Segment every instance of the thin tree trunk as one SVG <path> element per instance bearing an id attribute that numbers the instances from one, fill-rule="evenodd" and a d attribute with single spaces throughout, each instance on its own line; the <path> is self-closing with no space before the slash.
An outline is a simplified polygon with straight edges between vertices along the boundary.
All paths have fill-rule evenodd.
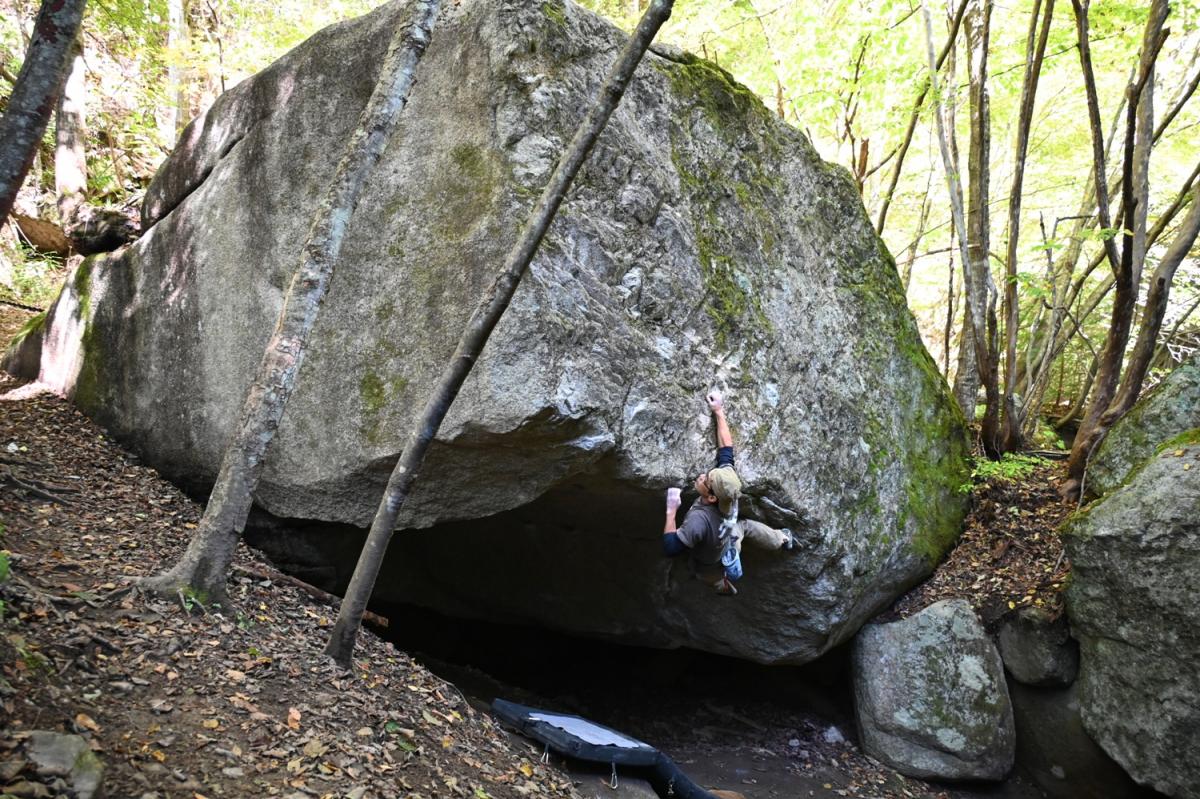
<path id="1" fill-rule="evenodd" d="M 407 497 L 429 447 L 458 392 L 499 321 L 575 177 L 621 99 L 641 59 L 661 26 L 670 16 L 674 0 L 652 0 L 600 90 L 596 101 L 584 118 L 550 178 L 521 235 L 508 254 L 505 265 L 468 322 L 456 350 L 407 437 L 403 452 L 391 475 L 349 585 L 325 653 L 346 668 L 350 663 L 361 619 L 371 595 L 400 510 Z"/>
<path id="2" fill-rule="evenodd" d="M 1169 346 L 1176 336 L 1183 325 L 1200 306 L 1200 294 L 1198 294 L 1194 301 L 1179 317 L 1175 322 L 1170 332 L 1157 344 L 1155 354 L 1151 363 L 1152 367 L 1157 366 L 1170 359 Z"/>
<path id="3" fill-rule="evenodd" d="M 44 0 L 39 11 L 27 52 L 5 112 L 0 121 L 0 226 L 6 221 L 41 141 L 67 72 L 73 46 L 80 30 L 85 0 Z"/>
<path id="4" fill-rule="evenodd" d="M 948 34 L 946 42 L 936 60 L 931 61 L 931 75 L 922 83 L 922 88 L 914 102 L 903 139 L 896 155 L 888 187 L 882 200 L 875 227 L 877 235 L 882 235 L 888 211 L 901 175 L 904 160 L 918 122 L 921 108 L 931 86 L 936 85 L 936 74 L 941 68 L 952 48 L 958 34 L 969 0 L 961 0 L 952 20 L 951 28 Z"/>
<path id="5" fill-rule="evenodd" d="M 987 67 L 992 0 L 971 0 L 965 22 L 968 45 L 970 116 L 970 149 L 968 161 L 967 250 L 969 257 L 964 285 L 966 292 L 966 305 L 971 314 L 973 338 L 980 383 L 985 391 L 985 411 L 981 426 L 981 436 L 987 455 L 995 457 L 999 452 L 999 402 L 997 324 L 995 310 L 997 291 L 992 279 L 989 261 L 990 244 L 989 191 L 990 150 L 990 100 L 987 85 Z"/>
<path id="6" fill-rule="evenodd" d="M 167 69 L 167 106 L 160 114 L 161 124 L 159 134 L 163 144 L 167 149 L 173 148 L 180 133 L 189 120 L 189 108 L 185 78 L 185 71 L 179 64 L 179 51 L 188 38 L 187 10 L 185 0 L 167 0 L 166 46 L 171 56 Z"/>
<path id="7" fill-rule="evenodd" d="M 1200 231 L 1200 185 L 1193 191 L 1191 208 L 1159 264 L 1152 279 L 1138 336 L 1118 392 L 1112 403 L 1100 419 L 1099 425 L 1106 430 L 1132 407 L 1138 397 L 1153 355 L 1169 300 L 1171 284 L 1177 269 L 1190 250 Z"/>
<path id="8" fill-rule="evenodd" d="M 148 589 L 168 596 L 187 589 L 207 598 L 205 602 L 226 603 L 225 587 L 231 561 L 247 517 L 267 449 L 274 436 L 303 359 L 307 335 L 313 327 L 337 262 L 344 236 L 367 178 L 385 149 L 413 83 L 415 69 L 427 47 L 440 1 L 416 0 L 413 19 L 396 29 L 375 87 L 314 218 L 300 264 L 289 287 L 274 330 L 246 396 L 238 423 L 226 448 L 218 476 L 200 524 L 183 557 L 170 571 L 144 581 Z"/>
<path id="9" fill-rule="evenodd" d="M 79 211 L 86 198 L 87 174 L 84 134 L 85 103 L 86 97 L 85 67 L 81 43 L 77 38 L 73 52 L 72 65 L 59 98 L 56 116 L 55 180 L 57 203 L 61 225 L 66 235 L 71 236 L 78 219 Z"/>
<path id="10" fill-rule="evenodd" d="M 954 283 L 955 264 L 954 259 L 953 241 L 952 241 L 947 263 L 948 279 L 947 313 L 944 329 L 943 364 L 943 374 L 948 377 L 950 360 L 951 340 L 953 329 L 954 314 L 956 305 L 956 291 Z M 953 240 L 953 229 L 950 234 Z"/>
<path id="11" fill-rule="evenodd" d="M 1108 428 L 1099 423 L 1112 402 L 1117 388 L 1137 295 L 1134 234 L 1126 224 L 1119 261 L 1114 261 L 1115 291 L 1110 327 L 1100 359 L 1093 395 L 1068 460 L 1066 480 L 1060 490 L 1065 498 L 1078 500 L 1088 459 Z M 1154 0 L 1143 38 L 1142 58 L 1137 78 L 1129 87 L 1126 108 L 1127 119 L 1124 148 L 1123 203 L 1126 218 L 1136 218 L 1137 210 L 1135 171 L 1135 154 L 1139 116 L 1140 96 L 1153 71 L 1153 65 L 1164 40 L 1163 26 L 1167 13 L 1167 0 Z M 1080 39 L 1081 61 L 1083 66 L 1094 139 L 1098 150 L 1099 120 L 1089 54 L 1087 48 L 1087 9 L 1077 0 L 1072 0 L 1075 7 Z M 1106 248 L 1111 262 L 1116 251 L 1112 239 L 1105 239 Z M 1104 172 L 1097 163 L 1096 178 L 1098 186 L 1104 179 Z"/>
<path id="12" fill-rule="evenodd" d="M 1084 409 L 1098 370 L 1099 358 L 1094 355 L 1090 363 L 1089 369 L 1082 386 L 1071 406 L 1066 413 L 1053 421 L 1052 425 L 1056 430 L 1060 430 L 1077 418 Z"/>
<path id="13" fill-rule="evenodd" d="M 1014 395 L 1017 370 L 1017 338 L 1019 323 L 1019 309 L 1017 293 L 1017 264 L 1020 227 L 1020 217 L 1025 161 L 1039 77 L 1053 14 L 1054 0 L 1047 0 L 1039 32 L 1039 7 L 1042 0 L 1035 0 L 1031 16 L 1026 51 L 1026 65 L 1020 103 L 1017 135 L 1014 157 L 1015 164 L 1013 181 L 1009 199 L 1008 240 L 1006 254 L 1006 281 L 1004 298 L 1004 314 L 1006 329 L 1006 363 L 999 448 L 1005 452 L 1015 451 L 1022 446 L 1022 420 L 1015 404 Z"/>
<path id="14" fill-rule="evenodd" d="M 1081 65 L 1083 73 L 1093 148 L 1094 184 L 1097 202 L 1097 211 L 1102 229 L 1112 230 L 1108 188 L 1106 157 L 1100 118 L 1098 101 L 1091 59 L 1086 1 L 1072 0 L 1076 21 Z M 1103 240 L 1104 251 L 1115 275 L 1120 269 L 1120 259 L 1114 239 L 1107 235 Z"/>

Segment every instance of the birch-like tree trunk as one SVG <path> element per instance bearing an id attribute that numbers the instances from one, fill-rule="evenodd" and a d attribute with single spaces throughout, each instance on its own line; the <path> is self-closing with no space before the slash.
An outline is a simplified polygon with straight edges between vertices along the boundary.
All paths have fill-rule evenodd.
<path id="1" fill-rule="evenodd" d="M 0 121 L 0 226 L 6 221 L 44 134 L 66 75 L 73 47 L 80 30 L 85 0 L 43 0 L 36 21 L 27 52 L 5 112 Z"/>
<path id="2" fill-rule="evenodd" d="M 345 149 L 327 192 L 319 205 L 298 268 L 291 281 L 274 330 L 246 396 L 238 422 L 223 455 L 220 470 L 200 524 L 181 560 L 168 572 L 145 580 L 147 589 L 166 596 L 189 590 L 205 602 L 226 603 L 226 580 L 236 546 L 252 503 L 252 495 L 261 473 L 264 456 L 278 426 L 304 356 L 306 339 L 312 328 L 337 263 L 343 240 L 366 180 L 383 153 L 413 85 L 415 69 L 428 45 L 440 0 L 416 0 L 412 20 L 397 28 L 385 57 L 376 86 Z"/>
<path id="3" fill-rule="evenodd" d="M 937 137 L 950 199 L 953 230 L 952 237 L 958 240 L 960 262 L 965 264 L 968 259 L 966 243 L 966 223 L 963 197 L 957 169 L 951 149 L 951 134 L 943 117 L 942 100 L 933 45 L 932 23 L 928 5 L 922 2 L 922 11 L 925 25 L 928 62 L 931 75 L 930 84 L 935 100 L 934 118 L 937 130 Z M 974 396 L 967 398 L 960 396 L 960 380 L 956 377 L 955 394 L 968 419 L 973 419 Z M 971 325 L 965 323 L 963 331 L 964 338 L 968 335 Z"/>
<path id="4" fill-rule="evenodd" d="M 79 211 L 86 198 L 87 174 L 84 132 L 86 93 L 85 66 L 81 43 L 77 38 L 73 51 L 71 66 L 60 95 L 56 114 L 55 137 L 55 183 L 57 203 L 61 226 L 68 237 L 78 220 Z"/>
<path id="5" fill-rule="evenodd" d="M 1020 324 L 1017 285 L 1020 220 L 1025 162 L 1038 82 L 1053 14 L 1054 0 L 1046 0 L 1043 19 L 1039 25 L 1040 0 L 1034 0 L 1027 40 L 1024 78 L 1020 100 L 1017 132 L 1014 153 L 1014 176 L 1009 198 L 1008 239 L 1006 254 L 1006 277 L 1003 308 L 1005 321 L 1005 376 L 1002 406 L 1002 419 L 999 442 L 1001 451 L 1008 452 L 1019 449 L 1022 444 L 1022 421 L 1014 399 L 1018 367 L 1017 354 L 1017 336 Z"/>
<path id="6" fill-rule="evenodd" d="M 407 437 L 403 452 L 391 475 L 343 601 L 325 653 L 345 668 L 350 664 L 361 619 L 370 598 L 400 510 L 407 497 L 428 450 L 454 400 L 499 321 L 575 177 L 621 99 L 637 67 L 655 35 L 671 14 L 673 0 L 652 0 L 599 91 L 598 96 L 564 152 L 514 246 L 507 255 L 504 267 L 470 318 L 457 347 Z"/>
<path id="7" fill-rule="evenodd" d="M 1067 478 L 1060 490 L 1065 499 L 1079 499 L 1088 458 L 1107 430 L 1100 422 L 1114 399 L 1131 328 L 1138 287 L 1134 280 L 1136 270 L 1134 234 L 1126 224 L 1119 258 L 1113 238 L 1105 240 L 1106 252 L 1113 267 L 1115 289 L 1111 321 L 1100 359 L 1092 397 L 1068 459 Z M 1166 0 L 1154 0 L 1143 38 L 1142 53 L 1137 76 L 1129 87 L 1126 102 L 1126 124 L 1122 182 L 1123 207 L 1126 219 L 1135 218 L 1137 211 L 1136 181 L 1134 176 L 1140 97 L 1153 70 L 1153 65 L 1165 38 L 1163 27 L 1168 11 Z M 1078 0 L 1072 0 L 1076 15 L 1081 58 L 1095 150 L 1101 159 L 1096 165 L 1096 179 L 1098 191 L 1104 181 L 1098 107 L 1088 39 L 1087 5 Z"/>

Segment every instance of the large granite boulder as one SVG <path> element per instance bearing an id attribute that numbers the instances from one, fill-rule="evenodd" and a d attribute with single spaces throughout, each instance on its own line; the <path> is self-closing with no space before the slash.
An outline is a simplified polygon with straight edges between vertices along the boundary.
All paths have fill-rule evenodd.
<path id="1" fill-rule="evenodd" d="M 646 58 L 431 449 L 377 587 L 377 598 L 425 603 L 447 612 L 526 622 L 655 646 L 685 645 L 766 662 L 805 662 L 852 636 L 861 624 L 925 574 L 956 537 L 964 513 L 964 426 L 907 309 L 893 261 L 875 235 L 849 174 L 821 161 L 808 141 L 712 64 L 661 47 Z M 608 23 L 570 3 L 465 0 L 445 6 L 398 131 L 365 190 L 257 493 L 257 541 L 343 584 L 409 426 L 625 37 Z M 398 0 L 358 20 L 330 27 L 225 96 L 190 126 L 146 194 L 143 237 L 119 254 L 87 261 L 72 277 L 37 341 L 43 348 L 39 374 L 168 476 L 200 492 L 207 489 L 280 305 L 316 205 L 369 93 L 389 35 L 411 12 Z M 714 433 L 701 396 L 713 385 L 724 386 L 748 495 L 743 514 L 798 531 L 800 553 L 747 556 L 740 596 L 726 602 L 660 551 L 663 488 L 685 484 L 713 458 Z"/>
<path id="2" fill-rule="evenodd" d="M 855 640 L 851 663 L 856 715 L 863 750 L 907 776 L 955 780 L 1002 780 L 1013 766 L 1015 753 L 1014 720 L 1000 656 L 968 601 L 946 599 L 902 621 L 864 626 Z"/>
<path id="3" fill-rule="evenodd" d="M 1113 425 L 1089 461 L 1085 488 L 1090 496 L 1102 496 L 1123 485 L 1133 470 L 1151 456 L 1164 441 L 1200 426 L 1200 356 L 1196 356 L 1173 370 L 1123 417 Z"/>
<path id="4" fill-rule="evenodd" d="M 1064 528 L 1073 574 L 1067 597 L 1071 627 L 1082 648 L 1079 680 L 1082 721 L 1089 734 L 1139 782 L 1175 797 L 1200 797 L 1200 761 L 1195 752 L 1200 735 L 1200 594 L 1195 586 L 1200 569 L 1200 432 L 1199 428 L 1168 443 L 1160 453 L 1139 467 L 1127 484 L 1075 515 Z"/>

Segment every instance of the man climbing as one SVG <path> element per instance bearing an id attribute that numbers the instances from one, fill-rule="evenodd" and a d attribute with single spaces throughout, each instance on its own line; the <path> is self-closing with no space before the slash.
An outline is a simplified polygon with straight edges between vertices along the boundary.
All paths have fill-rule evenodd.
<path id="1" fill-rule="evenodd" d="M 675 556 L 689 550 L 693 561 L 701 568 L 721 566 L 721 575 L 713 582 L 718 593 L 729 596 L 737 593 L 733 583 L 742 576 L 740 553 L 743 540 L 748 540 L 757 547 L 770 550 L 792 550 L 795 546 L 794 536 L 789 529 L 775 529 L 753 520 L 738 520 L 738 502 L 741 492 L 741 481 L 735 470 L 732 437 L 726 420 L 721 393 L 715 389 L 705 398 L 715 419 L 718 445 L 715 468 L 699 474 L 694 484 L 699 496 L 685 515 L 682 526 L 676 526 L 676 514 L 681 502 L 681 488 L 668 488 L 663 544 L 665 555 Z"/>

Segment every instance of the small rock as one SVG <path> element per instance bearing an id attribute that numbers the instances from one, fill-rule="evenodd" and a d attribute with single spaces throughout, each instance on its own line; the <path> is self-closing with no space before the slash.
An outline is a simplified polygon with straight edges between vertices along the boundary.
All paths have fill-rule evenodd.
<path id="1" fill-rule="evenodd" d="M 365 786 L 358 786 L 351 790 L 347 795 L 346 799 L 362 799 L 366 793 L 367 789 Z"/>
<path id="2" fill-rule="evenodd" d="M 844 743 L 845 739 L 843 735 L 836 726 L 832 726 L 824 731 L 823 736 L 825 742 L 835 744 Z"/>
<path id="3" fill-rule="evenodd" d="M 793 738 L 788 741 L 788 746 L 791 748 L 799 748 L 801 744 L 800 740 L 796 738 Z"/>
<path id="4" fill-rule="evenodd" d="M 1066 775 L 1065 771 L 1060 765 L 1055 765 L 1051 767 L 1050 771 L 1053 776 L 1059 779 L 1065 779 Z"/>
<path id="5" fill-rule="evenodd" d="M 133 689 L 133 685 L 131 682 L 121 681 L 110 682 L 109 685 L 113 690 L 122 693 L 130 693 Z"/>
<path id="6" fill-rule="evenodd" d="M 10 785 L 3 789 L 5 796 L 12 796 L 18 799 L 49 799 L 53 795 L 47 786 L 40 783 L 36 783 L 23 780 Z"/>
<path id="7" fill-rule="evenodd" d="M 66 776 L 78 799 L 93 799 L 99 792 L 103 781 L 104 767 L 85 739 L 77 735 L 65 735 L 53 732 L 33 731 L 26 742 L 26 754 L 41 776 Z"/>
<path id="8" fill-rule="evenodd" d="M 226 767 L 221 770 L 223 775 L 230 778 L 240 778 L 244 776 L 244 772 L 242 768 L 238 767 Z"/>
<path id="9" fill-rule="evenodd" d="M 7 783 L 13 781 L 21 771 L 23 771 L 26 765 L 26 761 L 22 759 L 16 759 L 7 761 L 0 762 L 0 783 Z"/>

